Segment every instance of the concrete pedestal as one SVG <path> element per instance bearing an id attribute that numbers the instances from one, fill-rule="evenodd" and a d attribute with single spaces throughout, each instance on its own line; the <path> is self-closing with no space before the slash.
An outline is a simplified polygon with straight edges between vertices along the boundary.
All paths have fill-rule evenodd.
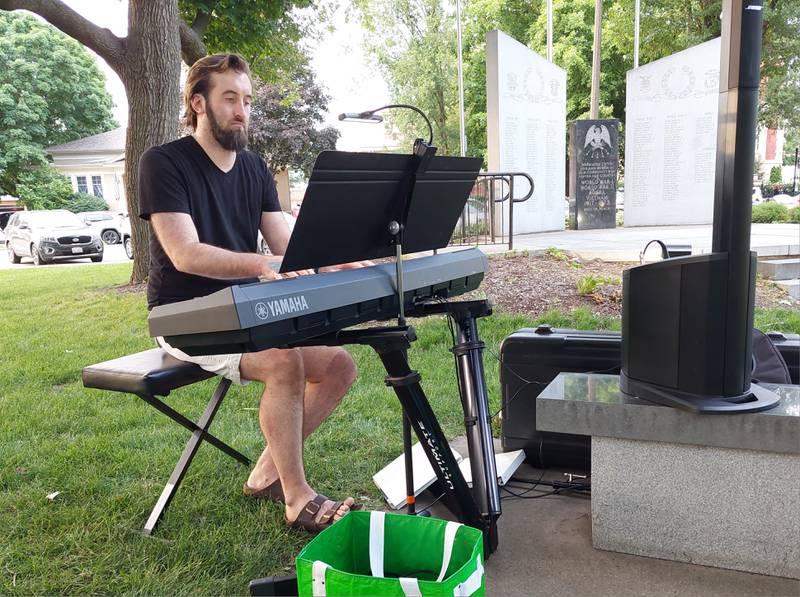
<path id="1" fill-rule="evenodd" d="M 544 431 L 592 435 L 592 541 L 595 548 L 751 572 L 800 579 L 800 386 L 768 386 L 783 397 L 778 407 L 761 413 L 730 415 L 700 415 L 631 398 L 619 392 L 617 376 L 561 373 L 537 399 L 537 428 Z"/>

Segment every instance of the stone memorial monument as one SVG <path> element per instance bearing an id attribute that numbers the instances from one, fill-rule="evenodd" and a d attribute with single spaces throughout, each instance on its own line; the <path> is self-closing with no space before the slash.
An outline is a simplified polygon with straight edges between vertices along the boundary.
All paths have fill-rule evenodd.
<path id="1" fill-rule="evenodd" d="M 570 126 L 570 167 L 569 220 L 571 229 L 615 228 L 616 223 L 615 209 L 617 173 L 619 157 L 618 138 L 618 119 L 606 119 L 604 120 L 584 120 L 574 121 Z"/>
<path id="2" fill-rule="evenodd" d="M 712 222 L 713 214 L 720 61 L 720 39 L 717 38 L 627 72 L 626 97 L 624 225 L 629 226 L 705 224 Z"/>
<path id="3" fill-rule="evenodd" d="M 534 194 L 525 202 L 516 204 L 514 208 L 513 234 L 564 229 L 565 201 L 565 174 L 566 72 L 504 33 L 495 30 L 487 33 L 487 105 L 488 163 L 490 172 L 526 172 L 534 180 Z M 525 179 L 518 177 L 515 181 L 514 195 L 521 198 L 530 188 Z M 506 221 L 508 217 L 507 203 L 497 208 L 503 210 Z M 501 222 L 498 214 L 494 222 Z"/>

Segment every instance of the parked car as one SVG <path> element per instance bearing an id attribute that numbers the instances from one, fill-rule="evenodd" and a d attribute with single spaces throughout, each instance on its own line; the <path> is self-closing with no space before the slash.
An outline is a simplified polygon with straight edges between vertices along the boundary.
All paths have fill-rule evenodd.
<path id="1" fill-rule="evenodd" d="M 127 258 L 133 260 L 133 254 L 131 234 L 131 230 L 130 217 L 127 215 L 122 216 L 121 228 L 122 242 Z"/>
<path id="2" fill-rule="evenodd" d="M 788 208 L 792 208 L 800 206 L 800 195 L 793 196 L 786 194 L 776 194 L 770 199 L 774 202 L 785 206 Z"/>
<path id="3" fill-rule="evenodd" d="M 105 244 L 112 245 L 122 242 L 122 220 L 127 219 L 124 214 L 117 213 L 110 211 L 92 211 L 77 214 L 79 218 L 92 227 L 98 233 Z"/>
<path id="4" fill-rule="evenodd" d="M 73 213 L 66 210 L 40 210 L 19 212 L 13 214 L 5 229 L 5 244 L 10 262 L 15 264 L 20 263 L 22 257 L 31 257 L 35 266 L 58 260 L 69 260 L 89 257 L 95 263 L 103 260 L 103 242 L 98 234 Z"/>

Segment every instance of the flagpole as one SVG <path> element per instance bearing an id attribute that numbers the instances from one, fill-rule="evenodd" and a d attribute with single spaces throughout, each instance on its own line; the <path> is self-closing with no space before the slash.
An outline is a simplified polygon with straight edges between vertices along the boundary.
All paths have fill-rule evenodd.
<path id="1" fill-rule="evenodd" d="M 553 0 L 547 0 L 547 61 L 553 62 Z"/>
<path id="2" fill-rule="evenodd" d="M 460 139 L 460 154 L 462 157 L 466 156 L 467 144 L 465 129 L 464 100 L 463 68 L 462 47 L 461 17 L 460 0 L 456 0 L 456 5 L 457 13 L 456 17 L 457 35 L 457 54 L 458 74 L 459 96 Z"/>
<path id="3" fill-rule="evenodd" d="M 634 68 L 639 68 L 639 47 L 640 25 L 640 0 L 635 0 L 635 12 L 634 35 Z"/>

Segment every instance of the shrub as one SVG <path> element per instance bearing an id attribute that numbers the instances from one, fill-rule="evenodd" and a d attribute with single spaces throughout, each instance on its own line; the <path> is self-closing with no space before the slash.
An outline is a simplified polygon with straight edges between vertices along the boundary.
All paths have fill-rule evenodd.
<path id="1" fill-rule="evenodd" d="M 17 195 L 21 204 L 30 209 L 57 209 L 64 208 L 72 193 L 70 180 L 49 165 L 32 169 L 20 174 L 17 186 Z"/>
<path id="2" fill-rule="evenodd" d="M 73 193 L 65 207 L 74 213 L 78 213 L 90 211 L 105 211 L 109 209 L 108 205 L 103 198 L 84 193 Z"/>
<path id="3" fill-rule="evenodd" d="M 779 166 L 773 166 L 770 171 L 769 183 L 774 184 L 779 184 L 782 182 L 781 167 Z"/>
<path id="4" fill-rule="evenodd" d="M 592 274 L 588 274 L 581 277 L 576 284 L 578 293 L 583 296 L 592 294 L 602 284 L 620 285 L 621 279 L 611 276 L 596 276 Z"/>
<path id="5" fill-rule="evenodd" d="M 788 221 L 800 223 L 800 207 L 796 207 L 789 209 L 788 214 Z"/>
<path id="6" fill-rule="evenodd" d="M 752 207 L 752 223 L 764 223 L 783 222 L 788 220 L 789 216 L 788 207 L 774 202 L 767 202 Z"/>
<path id="7" fill-rule="evenodd" d="M 558 248 L 553 246 L 546 248 L 545 253 L 549 256 L 558 260 L 565 261 L 569 259 L 565 252 Z"/>

